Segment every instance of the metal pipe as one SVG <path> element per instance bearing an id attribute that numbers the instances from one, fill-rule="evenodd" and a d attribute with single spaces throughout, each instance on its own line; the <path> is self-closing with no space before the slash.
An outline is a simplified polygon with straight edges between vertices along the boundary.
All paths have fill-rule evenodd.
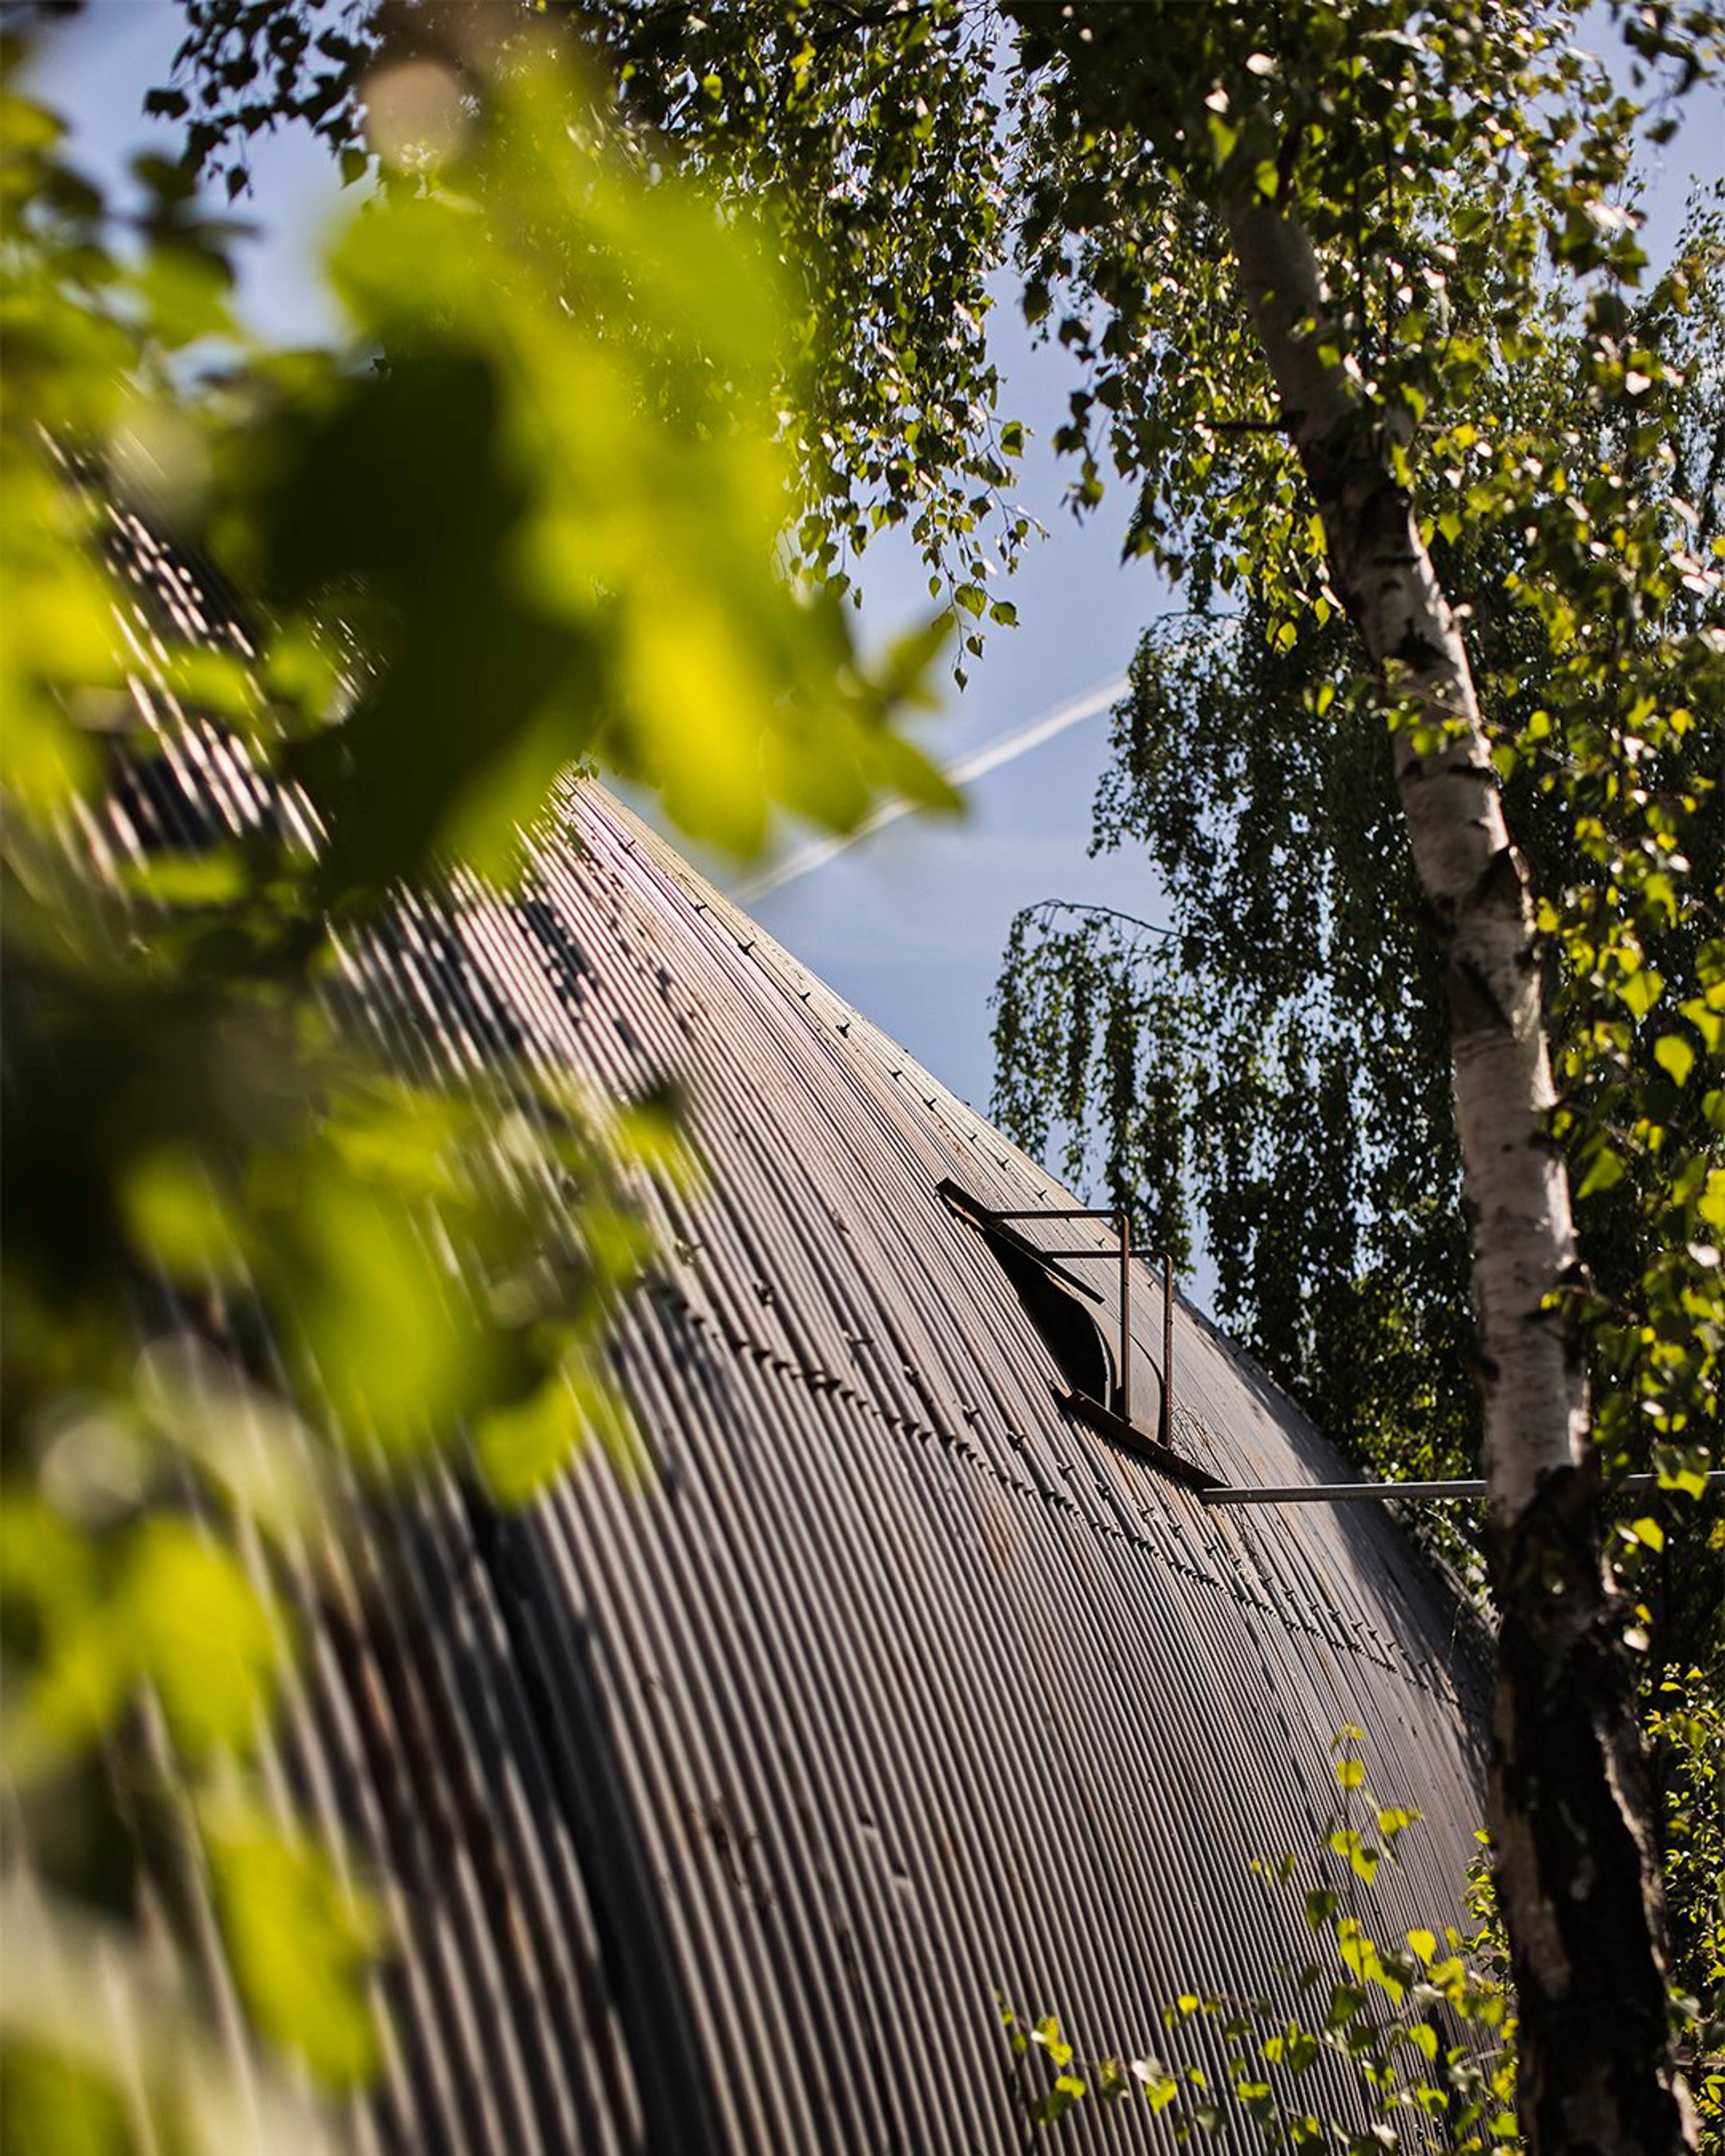
<path id="1" fill-rule="evenodd" d="M 1280 1487 L 1221 1486 L 1199 1491 L 1199 1501 L 1204 1505 L 1253 1505 L 1381 1501 L 1394 1498 L 1423 1498 L 1440 1500 L 1481 1500 L 1487 1492 L 1484 1480 L 1332 1484 Z M 1627 1490 L 1656 1489 L 1660 1477 L 1651 1472 L 1628 1476 L 1613 1487 Z M 1708 1488 L 1725 1487 L 1725 1470 L 1709 1472 L 1704 1479 Z"/>
<path id="2" fill-rule="evenodd" d="M 1114 1221 L 1119 1217 L 1117 1210 L 1110 1209 L 1055 1208 L 1038 1207 L 1004 1211 L 992 1208 L 986 1209 L 995 1219 L 1004 1220 L 1038 1219 L 1086 1219 Z"/>

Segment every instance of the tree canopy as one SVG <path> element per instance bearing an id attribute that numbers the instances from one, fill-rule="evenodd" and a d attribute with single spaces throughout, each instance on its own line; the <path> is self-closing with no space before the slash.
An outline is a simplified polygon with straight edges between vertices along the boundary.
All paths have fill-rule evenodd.
<path id="1" fill-rule="evenodd" d="M 788 331 L 778 353 L 789 372 L 779 411 L 798 476 L 785 539 L 798 564 L 827 591 L 850 591 L 869 538 L 883 529 L 902 529 L 928 565 L 931 590 L 973 654 L 991 608 L 1009 619 L 1010 601 L 988 598 L 986 583 L 1015 558 L 1033 528 L 1010 495 L 1024 429 L 998 409 L 1001 385 L 986 339 L 994 271 L 1009 244 L 1006 178 L 1010 156 L 996 64 L 996 27 L 987 12 L 955 4 L 858 6 L 814 0 L 696 8 L 678 0 L 557 0 L 532 12 L 564 33 L 594 105 L 624 153 L 649 177 L 665 158 L 717 203 L 742 205 L 783 271 Z M 250 186 L 249 146 L 260 131 L 296 121 L 316 129 L 356 179 L 372 165 L 366 124 L 380 68 L 422 59 L 475 84 L 506 12 L 483 5 L 418 9 L 370 0 L 190 0 L 172 80 L 149 94 L 151 110 L 185 124 L 187 161 L 239 197 Z"/>
<path id="2" fill-rule="evenodd" d="M 1345 624 L 1333 610 L 1289 637 L 1286 621 L 1253 593 L 1147 634 L 1115 725 L 1112 762 L 1096 803 L 1095 845 L 1146 847 L 1173 904 L 1171 933 L 1106 915 L 1040 909 L 1019 920 L 999 984 L 1000 1112 L 1021 1140 L 1044 1148 L 1059 1123 L 1073 1173 L 1141 1202 L 1156 1232 L 1180 1250 L 1199 1224 L 1216 1265 L 1224 1313 L 1335 1437 L 1369 1464 L 1461 1475 L 1478 1455 L 1478 1398 L 1469 1368 L 1465 1248 L 1442 1014 L 1419 897 L 1399 828 L 1387 734 L 1377 699 L 1351 666 Z M 1539 891 L 1594 921 L 1610 914 L 1614 855 L 1636 850 L 1656 865 L 1665 829 L 1682 830 L 1681 882 L 1660 882 L 1629 968 L 1594 958 L 1581 978 L 1558 969 L 1559 1016 L 1578 1079 L 1600 1024 L 1658 1106 L 1656 1150 L 1618 1116 L 1620 1145 L 1584 1158 L 1584 1246 L 1599 1299 L 1620 1313 L 1634 1294 L 1673 1144 L 1699 1162 L 1717 1127 L 1702 1072 L 1719 1038 L 1697 970 L 1718 927 L 1717 694 L 1703 673 L 1662 747 L 1628 750 L 1636 778 L 1591 769 L 1568 751 L 1548 708 L 1561 647 L 1525 601 L 1524 533 L 1511 520 L 1450 516 L 1455 536 L 1434 536 L 1445 579 L 1469 593 L 1475 665 L 1499 726 L 1507 809 Z M 1661 352 L 1673 377 L 1667 408 L 1656 419 L 1629 400 L 1589 393 L 1579 331 L 1542 363 L 1502 369 L 1478 396 L 1511 456 L 1550 454 L 1633 472 L 1666 507 L 1671 546 L 1700 564 L 1717 558 L 1720 224 L 1712 211 L 1692 223 L 1675 264 L 1635 306 L 1634 341 Z M 1716 622 L 1717 597 L 1681 587 L 1666 625 L 1684 639 Z M 1647 971 L 1702 988 L 1684 1011 L 1665 992 L 1637 1014 Z M 1635 637 L 1651 639 L 1644 683 L 1659 676 L 1666 639 L 1638 614 Z M 1688 1411 L 1705 1417 L 1705 1367 Z M 1707 642 L 1694 635 L 1689 663 L 1710 664 Z"/>

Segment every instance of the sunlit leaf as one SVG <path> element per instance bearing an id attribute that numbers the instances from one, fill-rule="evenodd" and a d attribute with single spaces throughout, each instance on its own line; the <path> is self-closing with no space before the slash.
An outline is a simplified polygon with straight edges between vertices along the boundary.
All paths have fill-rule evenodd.
<path id="1" fill-rule="evenodd" d="M 256 1812 L 230 1804 L 211 1809 L 203 1823 L 218 1891 L 224 1938 L 247 2005 L 258 2025 L 328 2086 L 343 2089 L 369 2078 L 377 2061 L 377 2038 L 364 1979 L 380 1933 L 376 1913 L 337 1878 L 326 1856 L 285 1835 Z"/>
<path id="2" fill-rule="evenodd" d="M 141 1527 L 130 1550 L 114 1616 L 121 1645 L 157 1692 L 176 1742 L 194 1756 L 218 1746 L 246 1746 L 275 1699 L 280 1663 L 280 1623 L 234 1558 L 187 1523 L 162 1517 Z"/>

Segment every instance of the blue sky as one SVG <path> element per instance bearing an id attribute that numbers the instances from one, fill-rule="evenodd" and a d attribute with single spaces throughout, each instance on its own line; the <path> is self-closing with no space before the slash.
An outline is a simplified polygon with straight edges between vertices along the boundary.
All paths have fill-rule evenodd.
<path id="1" fill-rule="evenodd" d="M 1019 907 L 1045 897 L 1091 900 L 1156 918 L 1161 901 L 1147 867 L 1135 860 L 1088 860 L 1089 804 L 1104 762 L 1108 720 L 1100 713 L 975 782 L 959 822 L 906 819 L 753 903 L 762 925 L 962 1096 L 986 1106 L 992 1080 L 988 1000 L 1009 922 Z M 1009 300 L 994 315 L 1007 409 L 1033 432 L 1021 499 L 1049 529 L 1010 586 L 1021 626 L 993 633 L 963 696 L 952 696 L 927 737 L 947 765 L 1123 675 L 1142 628 L 1171 603 L 1153 572 L 1119 561 L 1126 503 L 1116 498 L 1081 525 L 1061 508 L 1062 479 L 1045 443 L 1063 415 L 1067 377 L 1062 353 L 1031 346 Z M 129 154 L 151 141 L 172 148 L 173 135 L 141 118 L 144 91 L 166 78 L 181 22 L 170 0 L 97 0 L 46 40 L 35 74 L 39 90 L 73 118 L 82 160 L 121 187 Z M 263 142 L 254 157 L 255 195 L 239 206 L 260 228 L 243 257 L 244 309 L 259 329 L 275 337 L 305 341 L 328 328 L 315 269 L 318 236 L 338 213 L 341 197 L 328 157 L 297 131 Z M 1691 172 L 1712 180 L 1725 173 L 1725 115 L 1716 98 L 1692 117 L 1653 177 L 1648 200 L 1654 253 L 1671 244 Z M 865 558 L 865 642 L 891 635 L 922 618 L 929 605 L 920 565 L 882 547 Z M 703 864 L 735 886 L 747 880 L 732 867 Z"/>
<path id="2" fill-rule="evenodd" d="M 1086 860 L 1090 800 L 1102 766 L 1108 720 L 1103 711 L 973 785 L 961 820 L 906 819 L 830 865 L 757 901 L 762 924 L 961 1095 L 985 1106 L 992 1080 L 988 999 L 1009 925 L 1018 907 L 1043 896 L 1081 897 L 1153 911 L 1157 896 L 1141 864 Z M 1081 526 L 1061 506 L 1062 479 L 1045 444 L 1063 415 L 1066 377 L 1061 354 L 1032 349 L 1010 304 L 995 313 L 1009 409 L 1033 431 L 1022 500 L 1050 531 L 1012 583 L 1019 629 L 994 631 L 963 696 L 951 692 L 926 737 L 943 763 L 958 762 L 989 741 L 1122 675 L 1143 624 L 1167 603 L 1164 588 L 1143 565 L 1119 565 L 1125 504 L 1112 501 Z M 171 0 L 98 0 L 46 42 L 35 75 L 40 90 L 74 119 L 80 157 L 121 190 L 130 154 L 151 141 L 172 147 L 174 135 L 140 116 L 144 91 L 166 78 L 181 24 Z M 304 341 L 329 327 L 315 271 L 317 238 L 339 213 L 342 199 L 328 157 L 301 133 L 264 140 L 254 157 L 255 190 L 237 209 L 259 226 L 259 239 L 242 254 L 245 313 L 266 335 Z M 930 605 L 920 564 L 880 542 L 865 558 L 865 643 L 886 639 L 925 617 Z M 746 880 L 732 865 L 704 861 L 723 880 Z"/>

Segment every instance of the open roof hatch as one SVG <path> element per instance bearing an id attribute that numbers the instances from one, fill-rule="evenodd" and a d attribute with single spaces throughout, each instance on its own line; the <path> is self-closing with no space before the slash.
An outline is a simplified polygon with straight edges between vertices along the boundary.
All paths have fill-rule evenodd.
<path id="1" fill-rule="evenodd" d="M 1173 1279 L 1171 1259 L 1163 1255 L 1163 1331 L 1159 1438 L 1148 1435 L 1132 1421 L 1130 1389 L 1132 1224 L 1129 1214 L 1114 1210 L 1048 1206 L 996 1211 L 947 1178 L 937 1187 L 947 1205 L 981 1234 L 1016 1291 L 1068 1384 L 1051 1387 L 1057 1398 L 1094 1427 L 1194 1491 L 1205 1506 L 1273 1506 L 1395 1499 L 1481 1500 L 1487 1486 L 1480 1480 L 1251 1486 L 1230 1485 L 1173 1449 Z M 1103 1220 L 1117 1226 L 1119 1248 L 1043 1250 L 1018 1229 L 1016 1221 Z M 1119 1269 L 1121 1322 L 1117 1347 L 1112 1348 L 1091 1308 L 1105 1300 L 1092 1286 L 1068 1269 L 1071 1260 L 1116 1262 Z M 1626 1476 L 1624 1489 L 1651 1489 L 1659 1479 L 1652 1474 Z M 1725 1487 L 1725 1472 L 1714 1471 L 1705 1477 L 1710 1488 Z"/>
<path id="2" fill-rule="evenodd" d="M 1163 1258 L 1163 1309 L 1160 1435 L 1153 1438 L 1133 1423 L 1132 1397 L 1132 1226 L 1130 1214 L 1123 1210 L 1045 1206 L 1001 1211 L 988 1206 L 948 1178 L 938 1188 L 947 1205 L 983 1235 L 1068 1383 L 1066 1391 L 1055 1386 L 1056 1397 L 1099 1430 L 1177 1479 L 1199 1490 L 1217 1487 L 1219 1479 L 1173 1450 L 1173 1272 L 1171 1258 Z M 1107 1220 L 1117 1229 L 1118 1250 L 1040 1248 L 1014 1224 L 1031 1220 Z M 1103 1299 L 1092 1286 L 1067 1268 L 1074 1260 L 1117 1263 L 1120 1323 L 1117 1347 L 1111 1344 L 1086 1304 L 1098 1305 Z"/>

